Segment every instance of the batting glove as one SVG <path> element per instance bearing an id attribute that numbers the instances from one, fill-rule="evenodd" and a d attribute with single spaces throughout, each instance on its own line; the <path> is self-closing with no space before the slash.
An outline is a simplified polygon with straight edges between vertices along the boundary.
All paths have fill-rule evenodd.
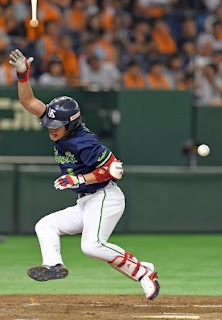
<path id="1" fill-rule="evenodd" d="M 63 190 L 68 188 L 75 189 L 80 187 L 80 184 L 85 184 L 85 178 L 81 175 L 71 175 L 65 174 L 67 175 L 62 175 L 62 176 L 55 180 L 54 185 L 55 189 Z"/>
<path id="2" fill-rule="evenodd" d="M 31 64 L 34 59 L 35 58 L 31 57 L 28 59 L 17 49 L 16 50 L 11 52 L 10 56 L 11 60 L 9 60 L 9 63 L 13 66 L 14 66 L 17 72 L 17 76 L 19 81 L 22 82 L 24 82 L 28 80 L 28 76 L 30 67 Z"/>

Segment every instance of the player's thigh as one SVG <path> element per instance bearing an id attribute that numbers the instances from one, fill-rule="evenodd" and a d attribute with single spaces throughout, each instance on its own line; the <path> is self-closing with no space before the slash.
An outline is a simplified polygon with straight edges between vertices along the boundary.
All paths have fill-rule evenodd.
<path id="1" fill-rule="evenodd" d="M 68 234 L 72 235 L 74 234 L 81 233 L 83 228 L 83 222 L 81 213 L 81 209 L 78 205 L 71 207 L 70 207 L 50 214 L 46 216 L 39 221 L 36 226 L 40 225 L 42 227 L 52 227 L 58 230 L 59 234 L 61 235 Z"/>
<path id="2" fill-rule="evenodd" d="M 85 240 L 89 238 L 90 240 L 94 239 L 103 241 L 107 241 L 110 236 L 123 213 L 125 208 L 125 199 L 123 194 L 119 187 L 114 186 L 100 191 L 89 197 L 92 198 L 85 202 L 83 214 L 83 230 L 82 235 Z"/>

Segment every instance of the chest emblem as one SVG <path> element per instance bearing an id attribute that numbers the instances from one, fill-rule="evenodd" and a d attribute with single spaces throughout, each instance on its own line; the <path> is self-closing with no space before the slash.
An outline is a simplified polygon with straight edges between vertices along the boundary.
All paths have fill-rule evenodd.
<path id="1" fill-rule="evenodd" d="M 66 152 L 65 155 L 59 155 L 59 152 L 57 148 L 55 146 L 54 149 L 54 154 L 55 160 L 58 164 L 73 163 L 77 162 L 77 160 L 75 158 L 74 154 L 73 154 L 69 151 Z"/>

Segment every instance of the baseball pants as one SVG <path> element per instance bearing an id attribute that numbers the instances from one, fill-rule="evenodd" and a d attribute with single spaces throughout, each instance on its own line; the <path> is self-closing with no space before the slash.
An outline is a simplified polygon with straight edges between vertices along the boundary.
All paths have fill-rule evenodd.
<path id="1" fill-rule="evenodd" d="M 50 214 L 44 217 L 37 223 L 35 228 L 40 244 L 43 260 L 42 264 L 52 266 L 58 264 L 64 264 L 61 256 L 60 247 L 60 235 L 72 235 L 82 233 L 81 242 L 81 248 L 84 253 L 89 256 L 95 258 L 105 261 L 110 262 L 118 255 L 124 255 L 125 250 L 116 245 L 107 242 L 115 227 L 124 212 L 125 204 L 125 199 L 121 190 L 116 184 L 111 181 L 104 189 L 99 190 L 93 194 L 87 195 L 77 200 L 77 205 Z"/>

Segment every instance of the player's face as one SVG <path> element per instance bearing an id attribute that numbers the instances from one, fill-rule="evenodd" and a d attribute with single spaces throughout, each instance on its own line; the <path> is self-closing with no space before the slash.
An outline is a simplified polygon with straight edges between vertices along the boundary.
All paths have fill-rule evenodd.
<path id="1" fill-rule="evenodd" d="M 65 138 L 67 135 L 67 131 L 65 127 L 66 126 L 62 126 L 62 127 L 55 129 L 48 129 L 49 131 L 49 136 L 52 141 L 56 141 L 60 139 Z"/>

